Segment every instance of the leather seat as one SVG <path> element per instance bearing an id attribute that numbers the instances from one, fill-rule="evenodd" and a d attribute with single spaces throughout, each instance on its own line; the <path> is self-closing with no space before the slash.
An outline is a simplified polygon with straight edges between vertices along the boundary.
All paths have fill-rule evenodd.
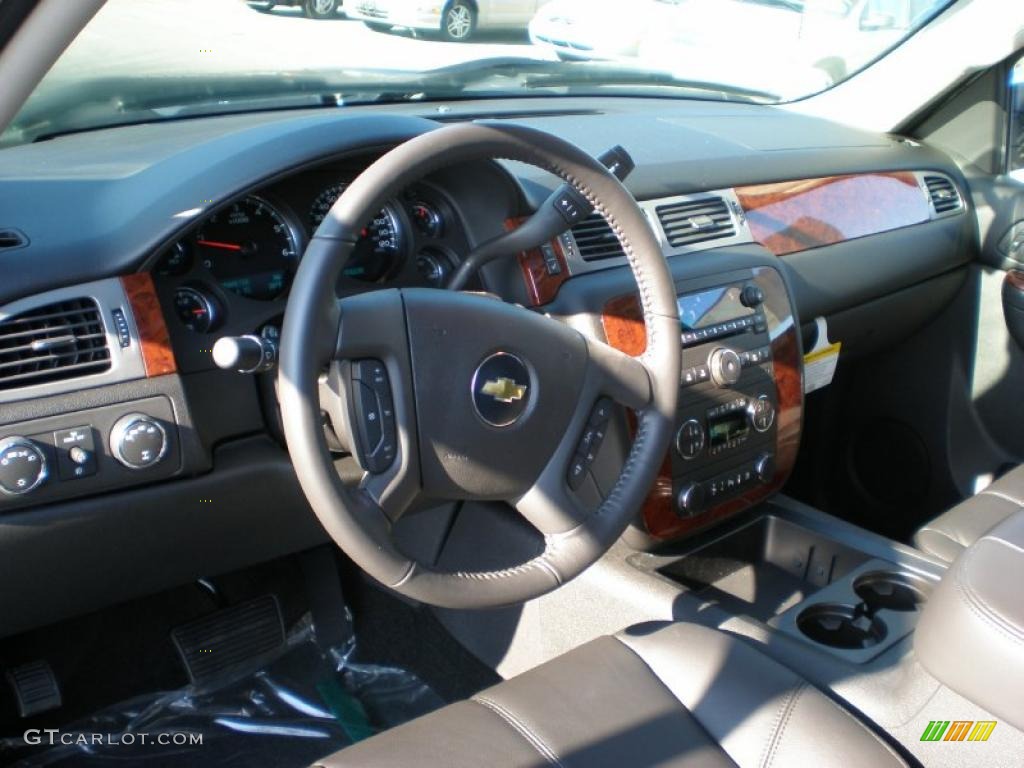
<path id="1" fill-rule="evenodd" d="M 881 767 L 906 765 L 901 758 L 869 729 L 807 682 L 745 642 L 718 631 L 691 624 L 669 624 L 600 638 L 493 688 L 336 753 L 317 764 L 326 768 L 488 767 L 631 767 L 750 766 Z"/>
<path id="2" fill-rule="evenodd" d="M 916 547 L 951 564 L 968 547 L 1012 514 L 1024 508 L 1024 464 L 1003 476 L 989 487 L 947 511 L 920 529 L 912 538 Z"/>

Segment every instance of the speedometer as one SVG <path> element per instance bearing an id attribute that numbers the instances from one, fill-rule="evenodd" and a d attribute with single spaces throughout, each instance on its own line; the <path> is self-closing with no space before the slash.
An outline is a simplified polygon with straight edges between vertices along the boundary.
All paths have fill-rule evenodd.
<path id="1" fill-rule="evenodd" d="M 287 291 L 296 269 L 299 256 L 299 238 L 291 221 L 283 212 L 260 197 L 249 196 L 205 220 L 195 235 L 194 246 L 203 264 L 219 282 L 223 289 L 251 299 L 262 300 L 275 299 Z"/>
<path id="2" fill-rule="evenodd" d="M 367 282 L 380 282 L 394 276 L 402 266 L 406 245 L 401 219 L 396 207 L 389 204 L 378 213 L 361 232 L 361 237 L 343 270 L 344 276 L 350 279 Z M 315 199 L 310 208 L 310 224 L 314 231 L 318 228 L 347 185 L 340 183 L 325 188 Z"/>

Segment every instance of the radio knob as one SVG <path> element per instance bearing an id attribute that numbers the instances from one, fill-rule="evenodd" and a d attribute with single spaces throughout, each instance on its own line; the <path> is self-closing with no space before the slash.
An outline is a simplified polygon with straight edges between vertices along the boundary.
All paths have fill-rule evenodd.
<path id="1" fill-rule="evenodd" d="M 700 484 L 691 482 L 684 486 L 679 492 L 677 496 L 677 507 L 680 514 L 686 516 L 693 516 L 699 514 L 704 509 L 705 496 L 704 487 Z"/>
<path id="2" fill-rule="evenodd" d="M 728 387 L 738 382 L 742 372 L 742 362 L 738 354 L 731 349 L 722 347 L 716 349 L 710 354 L 708 363 L 712 380 L 720 387 Z"/>
<path id="3" fill-rule="evenodd" d="M 764 454 L 759 457 L 755 463 L 754 468 L 759 481 L 764 484 L 771 482 L 774 479 L 776 467 L 774 457 L 770 454 Z"/>
<path id="4" fill-rule="evenodd" d="M 160 423 L 153 418 L 141 413 L 132 413 L 121 418 L 114 425 L 110 434 L 111 452 L 118 461 L 127 468 L 135 470 L 147 469 L 159 463 L 165 456 L 169 447 L 166 431 Z"/>
<path id="5" fill-rule="evenodd" d="M 676 437 L 676 448 L 681 457 L 685 460 L 691 460 L 697 457 L 703 451 L 705 443 L 705 430 L 703 424 L 696 419 L 689 419 L 680 427 Z"/>
<path id="6" fill-rule="evenodd" d="M 762 433 L 768 431 L 774 423 L 776 412 L 774 404 L 767 395 L 761 395 L 757 399 L 753 400 L 749 408 L 749 417 L 751 425 L 757 432 Z"/>
<path id="7" fill-rule="evenodd" d="M 19 495 L 31 492 L 43 483 L 47 478 L 48 470 L 45 454 L 30 440 L 24 437 L 12 436 L 0 441 L 0 491 L 9 495 Z"/>
<path id="8" fill-rule="evenodd" d="M 750 283 L 743 288 L 740 295 L 740 301 L 743 306 L 750 308 L 755 308 L 764 302 L 764 294 L 761 288 L 755 284 Z"/>

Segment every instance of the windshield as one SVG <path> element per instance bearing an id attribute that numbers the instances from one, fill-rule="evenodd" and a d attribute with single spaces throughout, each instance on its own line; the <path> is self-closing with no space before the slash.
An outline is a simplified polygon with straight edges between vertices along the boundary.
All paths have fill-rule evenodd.
<path id="1" fill-rule="evenodd" d="M 109 0 L 56 63 L 0 139 L 5 146 L 105 126 L 240 111 L 392 101 L 432 101 L 498 96 L 633 95 L 777 103 L 800 98 L 832 87 L 906 39 L 948 5 L 950 0 L 343 0 Z"/>

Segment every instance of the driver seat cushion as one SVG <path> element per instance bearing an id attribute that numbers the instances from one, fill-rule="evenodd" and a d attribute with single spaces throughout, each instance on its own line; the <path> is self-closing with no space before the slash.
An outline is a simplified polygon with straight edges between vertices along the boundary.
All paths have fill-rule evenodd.
<path id="1" fill-rule="evenodd" d="M 954 562 L 963 551 L 1000 523 L 1024 507 L 1024 464 L 1010 471 L 982 491 L 967 499 L 936 518 L 917 531 L 913 538 L 914 545 L 919 549 L 949 563 Z"/>
<path id="2" fill-rule="evenodd" d="M 754 768 L 797 765 L 876 768 L 907 765 L 896 752 L 850 714 L 803 679 L 738 638 L 697 625 L 678 623 L 634 628 L 613 637 L 605 636 L 481 693 L 331 755 L 316 764 L 325 768 L 402 768 L 413 766 L 455 768 L 487 766 L 512 768 L 658 766 L 738 766 Z"/>

